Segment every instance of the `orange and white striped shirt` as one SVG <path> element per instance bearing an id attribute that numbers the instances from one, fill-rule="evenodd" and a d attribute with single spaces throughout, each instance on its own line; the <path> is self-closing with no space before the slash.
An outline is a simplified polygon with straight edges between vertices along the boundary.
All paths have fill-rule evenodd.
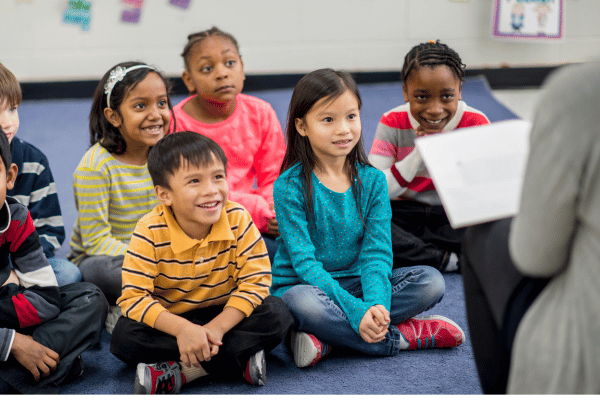
<path id="1" fill-rule="evenodd" d="M 249 213 L 239 204 L 228 201 L 223 209 L 221 217 L 212 227 L 207 237 L 200 241 L 186 235 L 177 222 L 168 206 L 162 204 L 139 220 L 131 239 L 122 267 L 122 294 L 117 301 L 125 316 L 153 327 L 159 314 L 165 310 L 177 315 L 196 309 L 213 305 L 223 304 L 240 310 L 247 316 L 268 296 L 271 283 L 271 268 L 265 244 Z"/>

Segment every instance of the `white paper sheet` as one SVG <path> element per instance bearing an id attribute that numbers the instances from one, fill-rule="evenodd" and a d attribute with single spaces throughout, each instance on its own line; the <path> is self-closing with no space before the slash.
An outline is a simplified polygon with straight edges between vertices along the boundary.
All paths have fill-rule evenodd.
<path id="1" fill-rule="evenodd" d="M 422 137 L 416 139 L 416 146 L 422 157 L 436 188 L 452 227 L 457 228 L 513 216 L 518 212 L 524 170 L 529 148 L 529 136 L 531 125 L 528 121 L 518 120 L 510 120 L 482 126 L 460 129 L 455 131 Z"/>

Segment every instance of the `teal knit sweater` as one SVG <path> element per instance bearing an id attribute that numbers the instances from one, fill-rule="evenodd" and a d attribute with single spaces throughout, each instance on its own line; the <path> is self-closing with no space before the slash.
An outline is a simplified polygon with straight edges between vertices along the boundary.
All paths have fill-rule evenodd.
<path id="1" fill-rule="evenodd" d="M 293 285 L 306 284 L 318 287 L 345 312 L 354 330 L 358 333 L 359 324 L 369 307 L 379 303 L 390 310 L 392 256 L 390 231 L 391 211 L 385 174 L 373 167 L 359 165 L 359 176 L 362 183 L 362 191 L 359 203 L 364 223 L 361 219 L 351 187 L 344 193 L 333 192 L 319 182 L 316 176 L 312 174 L 314 217 L 310 222 L 306 218 L 304 197 L 300 175 L 301 167 L 297 164 L 284 172 L 274 183 L 275 210 L 281 236 L 277 239 L 279 246 L 272 268 L 273 280 L 271 294 L 281 297 Z M 356 298 L 340 287 L 336 278 L 361 276 L 363 298 Z"/>

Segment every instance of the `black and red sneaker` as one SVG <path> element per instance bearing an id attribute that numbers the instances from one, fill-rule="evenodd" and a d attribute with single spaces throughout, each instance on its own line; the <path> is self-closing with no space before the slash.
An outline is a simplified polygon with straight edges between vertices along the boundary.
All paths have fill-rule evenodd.
<path id="1" fill-rule="evenodd" d="M 180 392 L 182 386 L 185 382 L 185 377 L 181 374 L 181 369 L 178 362 L 173 361 L 162 362 L 151 364 L 139 363 L 137 367 L 134 389 L 134 394 L 176 394 Z"/>

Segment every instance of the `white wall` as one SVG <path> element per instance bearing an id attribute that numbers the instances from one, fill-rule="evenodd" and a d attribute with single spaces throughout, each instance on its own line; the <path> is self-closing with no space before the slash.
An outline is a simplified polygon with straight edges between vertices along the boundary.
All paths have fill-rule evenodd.
<path id="1" fill-rule="evenodd" d="M 156 65 L 170 76 L 180 75 L 183 65 L 180 54 L 190 33 L 216 26 L 233 34 L 238 40 L 248 74 L 305 72 L 326 66 L 354 71 L 400 70 L 404 55 L 415 44 L 432 39 L 440 39 L 458 52 L 469 68 L 498 67 L 505 63 L 514 66 L 535 66 L 584 61 L 600 53 L 600 0 L 565 0 L 565 40 L 560 43 L 517 43 L 492 40 L 490 32 L 492 0 L 306 0 L 192 0 L 187 11 L 170 5 L 168 0 L 146 0 L 140 22 L 131 24 L 121 22 L 121 13 L 125 6 L 120 0 L 92 0 L 92 21 L 89 31 L 82 31 L 80 27 L 62 23 L 62 14 L 67 6 L 68 0 L 0 0 L 0 59 L 22 82 L 51 80 L 99 79 L 113 64 L 128 60 L 141 60 Z"/>

